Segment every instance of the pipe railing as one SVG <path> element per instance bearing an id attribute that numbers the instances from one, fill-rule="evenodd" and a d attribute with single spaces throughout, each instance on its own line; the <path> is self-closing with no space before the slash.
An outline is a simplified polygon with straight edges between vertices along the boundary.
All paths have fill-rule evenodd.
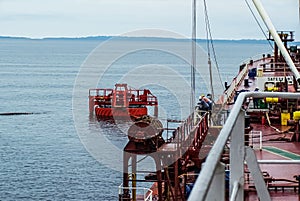
<path id="1" fill-rule="evenodd" d="M 250 131 L 250 133 L 248 134 L 244 134 L 248 136 L 249 136 L 249 140 L 244 142 L 248 143 L 250 145 L 251 143 L 251 145 L 254 149 L 255 144 L 259 144 L 259 150 L 262 150 L 262 131 Z M 258 135 L 259 139 L 258 142 L 253 140 L 257 138 Z"/>
<path id="2" fill-rule="evenodd" d="M 256 161 L 260 164 L 278 164 L 276 165 L 283 164 L 300 164 L 300 160 L 258 160 Z"/>
<path id="3" fill-rule="evenodd" d="M 235 196 L 235 200 L 244 200 L 244 162 L 246 161 L 251 174 L 254 179 L 254 183 L 257 190 L 257 193 L 260 200 L 271 200 L 255 155 L 253 149 L 245 146 L 244 139 L 244 124 L 245 112 L 242 108 L 244 102 L 247 98 L 251 97 L 255 98 L 276 97 L 288 99 L 300 99 L 300 93 L 274 92 L 244 92 L 239 94 L 235 104 L 232 109 L 218 137 L 208 155 L 205 163 L 197 179 L 190 195 L 188 201 L 204 201 L 207 197 L 210 200 L 225 200 L 224 196 L 219 196 L 218 193 L 222 195 L 225 193 L 218 190 L 223 188 L 225 171 L 225 167 L 223 173 L 220 173 L 220 159 L 224 149 L 224 147 L 230 138 L 230 186 L 229 193 L 231 197 L 237 183 L 239 187 Z M 215 185 L 219 182 L 219 186 Z M 224 176 L 219 177 L 220 174 Z M 293 160 L 295 161 L 300 162 L 297 160 Z"/>
<path id="4" fill-rule="evenodd" d="M 153 196 L 153 192 L 152 190 L 148 188 L 138 187 L 123 187 L 123 185 L 122 183 L 119 187 L 119 194 L 120 196 L 123 195 L 123 191 L 125 190 L 129 190 L 128 191 L 130 197 L 126 198 L 120 198 L 120 200 L 129 201 L 135 200 L 130 196 L 132 196 L 130 192 L 133 190 L 137 191 L 137 190 L 139 191 L 140 189 L 141 193 L 139 194 L 143 195 L 143 200 L 146 201 L 152 201 Z"/>
<path id="5" fill-rule="evenodd" d="M 227 96 L 225 97 L 224 98 L 224 103 L 228 103 L 228 101 L 231 101 L 235 94 L 235 91 L 237 87 L 238 86 L 242 83 L 241 82 L 246 75 L 247 75 L 248 71 L 248 65 L 246 64 L 245 66 L 239 73 L 235 78 L 230 85 L 230 86 L 226 91 Z"/>

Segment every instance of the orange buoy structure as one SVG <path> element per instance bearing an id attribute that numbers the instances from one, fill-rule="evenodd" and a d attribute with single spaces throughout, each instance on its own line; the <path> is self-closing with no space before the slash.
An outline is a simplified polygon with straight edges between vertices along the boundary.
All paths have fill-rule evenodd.
<path id="1" fill-rule="evenodd" d="M 128 117 L 133 118 L 137 118 L 148 114 L 148 110 L 147 106 L 154 106 L 154 116 L 158 117 L 158 104 L 157 97 L 153 95 L 149 89 L 135 89 L 131 88 L 126 84 L 121 84 L 116 84 L 114 89 L 101 88 L 91 89 L 89 91 L 89 111 L 91 115 L 95 114 L 97 118 L 126 118 Z"/>

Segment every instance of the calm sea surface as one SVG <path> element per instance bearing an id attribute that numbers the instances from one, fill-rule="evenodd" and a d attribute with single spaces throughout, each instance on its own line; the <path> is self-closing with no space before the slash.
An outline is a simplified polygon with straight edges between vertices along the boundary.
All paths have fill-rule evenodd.
<path id="1" fill-rule="evenodd" d="M 122 182 L 122 174 L 113 167 L 109 167 L 93 157 L 87 150 L 81 141 L 76 131 L 73 118 L 73 110 L 78 109 L 72 107 L 73 89 L 80 67 L 84 63 L 88 56 L 99 44 L 102 40 L 36 40 L 14 39 L 0 39 L 0 113 L 14 113 L 27 112 L 33 114 L 27 115 L 0 115 L 0 200 L 118 200 L 118 187 Z M 140 66 L 151 65 L 166 66 L 176 69 L 185 77 L 189 76 L 188 65 L 165 54 L 161 54 L 157 51 L 149 50 L 128 55 L 112 65 L 98 85 L 112 88 L 130 69 Z M 223 81 L 230 81 L 236 74 L 241 62 L 253 56 L 264 53 L 269 52 L 270 48 L 268 44 L 260 41 L 216 41 L 215 46 L 219 67 Z M 112 123 L 94 121 L 88 119 L 88 90 L 85 96 L 86 108 L 79 119 L 85 125 L 96 135 L 100 127 L 112 144 L 122 150 L 127 141 L 127 137 Z M 167 87 L 147 83 L 152 92 L 157 95 L 165 117 L 179 119 L 186 115 L 178 116 L 177 108 L 182 106 L 175 101 L 175 96 L 166 96 Z M 166 46 L 173 46 L 176 42 L 170 41 L 158 41 Z M 128 41 L 119 41 L 118 45 L 122 47 L 128 45 Z M 84 76 L 88 79 L 94 75 L 92 71 Z M 163 73 L 166 80 L 170 79 L 170 83 L 174 79 Z M 205 42 L 200 42 L 201 46 L 205 47 Z M 112 50 L 107 50 L 108 57 Z M 201 86 L 197 85 L 197 89 L 202 90 Z M 122 157 L 111 155 L 110 158 Z M 219 77 L 214 74 L 215 80 Z M 183 71 L 182 66 L 187 66 Z"/>

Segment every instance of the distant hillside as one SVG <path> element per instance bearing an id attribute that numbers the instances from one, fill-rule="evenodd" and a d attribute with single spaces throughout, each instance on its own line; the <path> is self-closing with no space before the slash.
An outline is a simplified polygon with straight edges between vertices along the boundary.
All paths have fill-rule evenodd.
<path id="1" fill-rule="evenodd" d="M 123 39 L 130 40 L 136 40 L 165 41 L 186 41 L 191 39 L 166 38 L 162 37 L 137 37 L 117 36 L 98 36 L 78 37 L 48 37 L 39 39 L 24 37 L 18 37 L 4 36 L 0 36 L 0 39 L 11 39 L 30 40 L 97 40 L 101 41 L 106 40 L 113 38 L 115 40 L 125 40 Z M 215 39 L 215 41 L 222 42 L 228 42 L 228 41 L 232 42 L 236 41 L 237 42 L 243 42 L 247 43 L 256 42 L 261 42 L 265 44 L 266 40 L 260 39 L 240 39 L 236 40 L 230 39 Z M 205 39 L 197 39 L 197 42 L 204 42 L 207 40 Z"/>

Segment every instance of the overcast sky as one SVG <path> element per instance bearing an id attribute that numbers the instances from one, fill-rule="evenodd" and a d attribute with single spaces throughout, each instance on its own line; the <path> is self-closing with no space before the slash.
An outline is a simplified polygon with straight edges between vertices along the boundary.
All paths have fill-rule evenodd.
<path id="1" fill-rule="evenodd" d="M 0 0 L 0 35 L 5 36 L 22 36 L 35 38 L 52 37 L 74 37 L 108 35 L 119 35 L 136 30 L 145 29 L 162 29 L 171 31 L 187 37 L 191 37 L 191 0 Z M 264 37 L 253 17 L 244 0 L 207 0 L 208 12 L 213 39 L 246 39 L 250 38 L 263 39 Z M 262 0 L 263 5 L 269 14 L 275 26 L 279 30 L 291 30 L 296 31 L 296 39 L 300 42 L 300 29 L 298 12 L 299 0 Z M 206 37 L 203 10 L 203 0 L 197 0 L 197 16 L 198 24 L 197 37 L 202 39 Z M 257 14 L 256 10 L 253 11 Z M 265 27 L 262 28 L 266 31 Z"/>

